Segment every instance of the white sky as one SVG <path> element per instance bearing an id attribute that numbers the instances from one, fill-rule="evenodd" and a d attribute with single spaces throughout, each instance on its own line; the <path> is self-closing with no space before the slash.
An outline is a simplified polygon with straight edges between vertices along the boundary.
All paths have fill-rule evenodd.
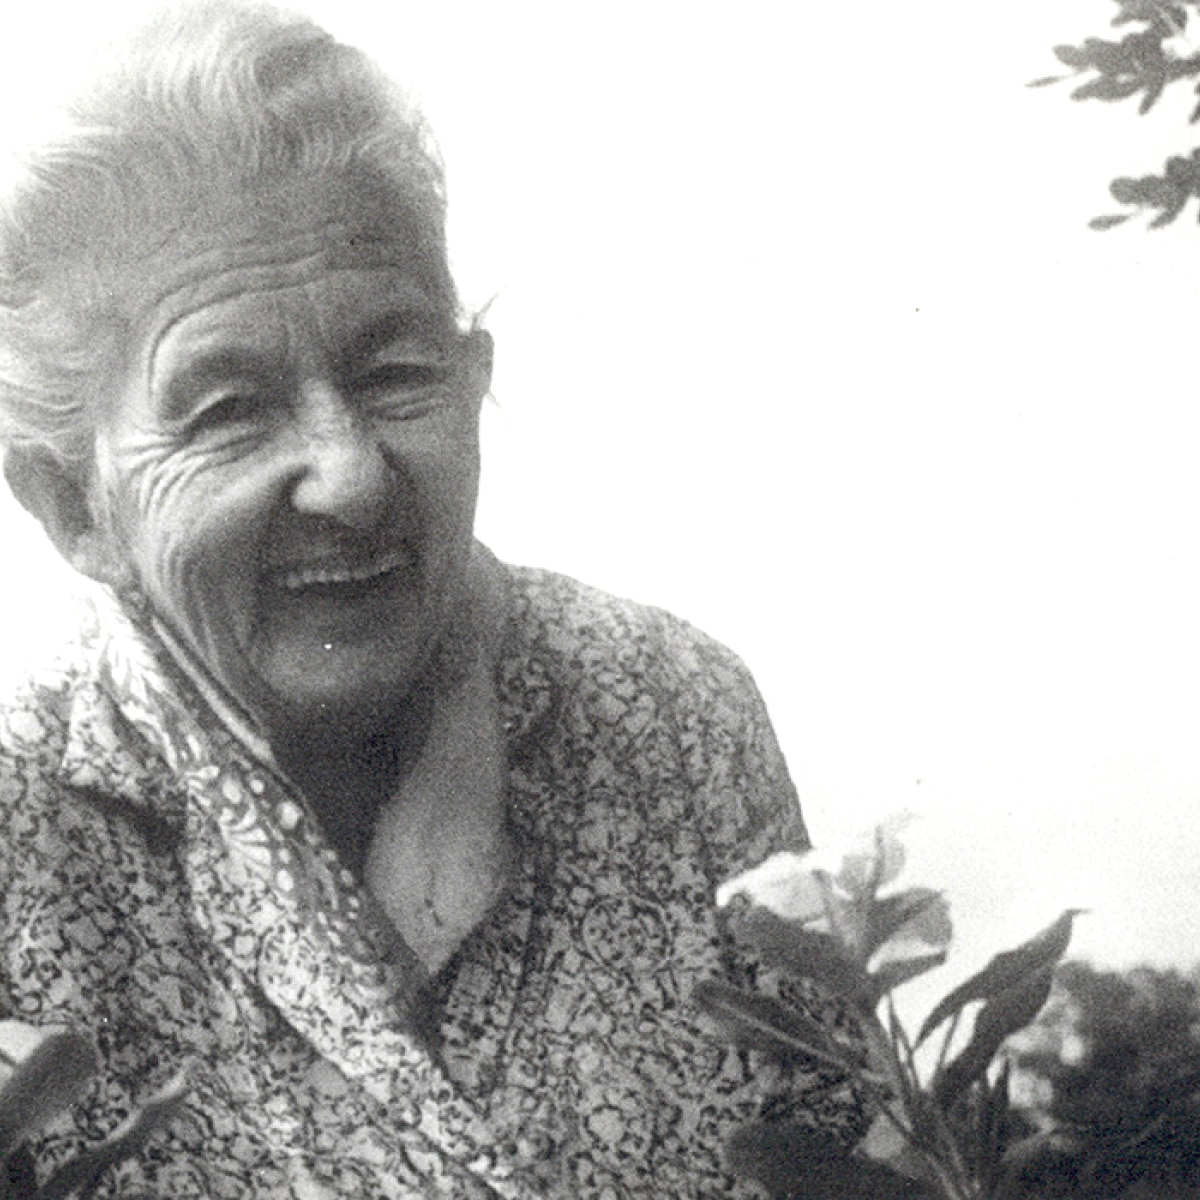
<path id="1" fill-rule="evenodd" d="M 962 935 L 962 969 L 1076 904 L 1089 907 L 1075 949 L 1107 963 L 1200 961 L 1192 909 L 1200 892 L 1200 433 L 1192 331 L 1200 311 L 1195 215 L 1169 231 L 1088 232 L 1114 174 L 1146 172 L 1194 142 L 1180 119 L 1139 119 L 1130 108 L 1073 104 L 1065 87 L 1030 92 L 1023 84 L 1056 68 L 1050 45 L 1103 32 L 1114 5 L 1098 0 L 828 4 L 639 0 L 590 3 L 316 0 L 305 6 L 338 33 L 365 45 L 417 87 L 440 135 L 449 168 L 455 261 L 468 298 L 491 306 L 498 356 L 480 532 L 506 558 L 549 566 L 677 611 L 737 648 L 760 679 L 818 840 L 899 806 L 929 813 L 917 840 L 913 875 L 949 887 Z M 74 45 L 129 6 L 44 0 L 6 26 L 0 111 L 27 120 L 41 86 L 72 67 Z M 27 526 L 11 518 L 11 667 L 53 629 L 63 587 Z"/>

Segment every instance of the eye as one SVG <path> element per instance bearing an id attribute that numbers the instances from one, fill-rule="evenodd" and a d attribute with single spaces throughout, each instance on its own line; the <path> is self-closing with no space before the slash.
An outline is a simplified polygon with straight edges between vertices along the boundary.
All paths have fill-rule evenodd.
<path id="1" fill-rule="evenodd" d="M 195 433 L 223 430 L 244 425 L 260 418 L 264 410 L 263 398 L 259 391 L 251 386 L 230 385 L 212 390 L 199 399 L 192 409 L 186 421 L 188 432 Z"/>
<path id="2" fill-rule="evenodd" d="M 451 374 L 450 358 L 436 350 L 406 346 L 394 346 L 370 356 L 354 375 L 353 386 L 363 401 L 382 411 L 405 416 L 417 416 L 431 410 L 446 393 L 446 384 Z"/>
<path id="3" fill-rule="evenodd" d="M 369 388 L 390 389 L 418 389 L 436 385 L 444 380 L 446 372 L 442 364 L 429 361 L 386 361 L 371 366 L 359 376 L 359 384 Z"/>

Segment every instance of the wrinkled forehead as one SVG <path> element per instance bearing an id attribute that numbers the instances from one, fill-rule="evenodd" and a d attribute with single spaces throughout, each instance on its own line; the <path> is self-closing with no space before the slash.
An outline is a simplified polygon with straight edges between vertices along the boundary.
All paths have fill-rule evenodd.
<path id="1" fill-rule="evenodd" d="M 143 359 L 166 334 L 196 313 L 228 306 L 239 297 L 305 287 L 326 277 L 358 277 L 364 286 L 407 290 L 417 305 L 447 324 L 453 324 L 458 310 L 440 231 L 426 229 L 396 196 L 352 188 L 335 179 L 239 194 L 198 210 L 186 224 L 177 224 L 155 238 L 148 251 L 115 264 L 112 277 L 113 300 L 123 313 L 130 357 Z"/>
<path id="2" fill-rule="evenodd" d="M 454 317 L 427 272 L 421 255 L 402 242 L 367 238 L 361 231 L 336 222 L 287 237 L 216 247 L 178 266 L 161 291 L 151 297 L 136 333 L 137 357 L 148 371 L 160 353 L 202 337 L 235 336 L 242 325 L 248 341 L 261 341 L 269 332 L 267 315 L 284 304 L 292 312 L 303 308 L 315 332 L 343 338 L 357 326 L 391 316 L 430 333 L 450 334 Z"/>

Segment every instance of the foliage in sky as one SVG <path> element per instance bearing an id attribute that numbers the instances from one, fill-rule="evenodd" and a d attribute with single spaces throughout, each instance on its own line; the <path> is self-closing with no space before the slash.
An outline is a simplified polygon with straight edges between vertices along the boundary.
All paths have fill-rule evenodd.
<path id="1" fill-rule="evenodd" d="M 1034 1107 L 1041 1122 L 1061 1130 L 1054 1161 L 1045 1161 L 1047 1173 L 1057 1175 L 1060 1189 L 1097 1198 L 1139 1195 L 1194 1197 L 1200 1194 L 1200 975 L 1144 968 L 1126 972 L 1106 971 L 1074 961 L 1060 967 L 1051 1000 L 1031 1030 L 1012 1052 L 1017 1077 L 1033 1083 Z"/>
<path id="2" fill-rule="evenodd" d="M 1200 0 L 1113 0 L 1119 12 L 1112 18 L 1113 37 L 1088 37 L 1077 45 L 1058 45 L 1053 52 L 1070 72 L 1037 79 L 1029 86 L 1038 87 L 1070 80 L 1077 83 L 1070 96 L 1075 100 L 1135 101 L 1141 114 L 1151 111 L 1169 88 L 1188 83 L 1198 99 L 1189 116 L 1190 123 L 1200 122 Z M 1168 158 L 1160 174 L 1116 178 L 1109 188 L 1114 199 L 1136 211 L 1099 216 L 1090 221 L 1091 228 L 1106 229 L 1123 223 L 1140 211 L 1153 212 L 1150 228 L 1162 227 L 1176 221 L 1192 196 L 1200 197 L 1200 147 Z"/>

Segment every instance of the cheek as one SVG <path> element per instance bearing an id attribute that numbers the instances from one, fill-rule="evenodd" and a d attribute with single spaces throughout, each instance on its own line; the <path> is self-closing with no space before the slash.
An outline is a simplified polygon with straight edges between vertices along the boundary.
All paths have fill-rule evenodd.
<path id="1" fill-rule="evenodd" d="M 237 519 L 242 506 L 229 498 L 236 473 L 200 456 L 177 453 L 156 453 L 149 445 L 123 455 L 114 472 L 116 484 L 109 489 L 112 522 L 143 588 L 159 601 L 179 610 L 212 601 L 215 592 L 244 584 L 246 573 L 243 555 L 236 551 L 245 523 Z"/>
<path id="2" fill-rule="evenodd" d="M 469 522 L 473 516 L 479 480 L 480 460 L 477 428 L 464 426 L 433 434 L 422 443 L 409 446 L 406 458 L 410 471 L 421 479 L 423 492 L 432 499 L 433 521 L 443 527 Z"/>

